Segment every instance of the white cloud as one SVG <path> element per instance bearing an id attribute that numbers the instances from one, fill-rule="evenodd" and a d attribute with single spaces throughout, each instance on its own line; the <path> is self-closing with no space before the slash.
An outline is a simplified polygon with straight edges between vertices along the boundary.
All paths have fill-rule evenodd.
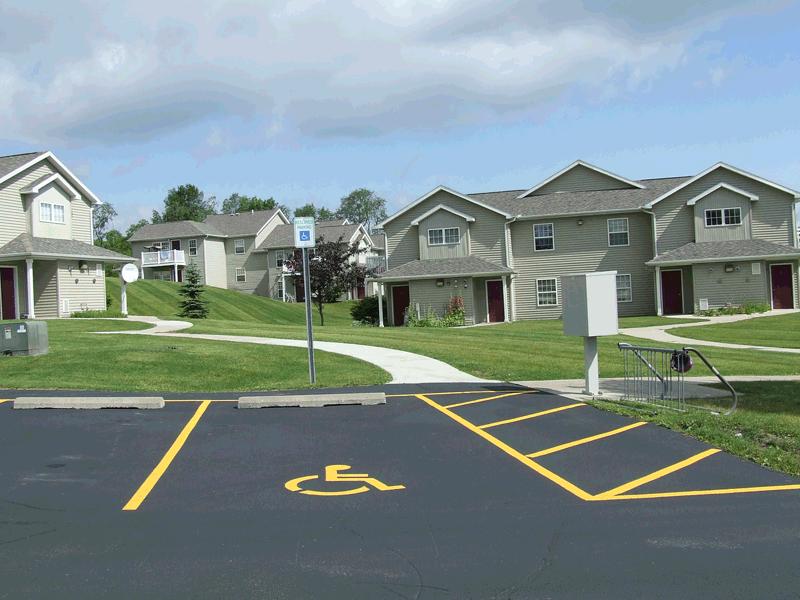
<path id="1" fill-rule="evenodd" d="M 198 124 L 212 132 L 197 155 L 212 155 L 215 148 L 233 146 L 232 129 L 221 136 L 213 121 L 234 118 L 246 131 L 247 143 L 264 143 L 272 136 L 376 136 L 400 130 L 436 131 L 448 127 L 491 123 L 508 115 L 534 114 L 568 91 L 588 96 L 630 93 L 687 60 L 694 41 L 735 12 L 764 10 L 764 2 L 670 2 L 668 11 L 656 3 L 621 0 L 610 5 L 594 1 L 398 0 L 290 0 L 282 3 L 198 1 L 187 11 L 185 5 L 143 0 L 120 10 L 113 4 L 40 3 L 4 16 L 0 38 L 19 27 L 30 34 L 33 44 L 10 43 L 0 55 L 0 118 L 5 138 L 42 146 L 58 143 L 120 143 L 150 139 Z"/>

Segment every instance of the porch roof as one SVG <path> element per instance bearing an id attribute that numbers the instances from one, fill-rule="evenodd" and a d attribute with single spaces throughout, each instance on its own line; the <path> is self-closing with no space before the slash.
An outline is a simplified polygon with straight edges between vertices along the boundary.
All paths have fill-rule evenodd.
<path id="1" fill-rule="evenodd" d="M 389 270 L 371 279 L 377 281 L 399 281 L 464 276 L 475 277 L 512 274 L 514 270 L 474 256 L 465 256 L 467 257 L 418 260 L 414 260 Z"/>
<path id="2" fill-rule="evenodd" d="M 800 259 L 800 249 L 785 245 L 777 244 L 763 240 L 740 240 L 730 241 L 692 242 L 671 251 L 659 255 L 645 264 L 649 266 L 673 266 L 715 262 L 780 259 L 784 258 L 793 259 Z"/>
<path id="3" fill-rule="evenodd" d="M 15 259 L 34 258 L 50 260 L 59 258 L 68 259 L 93 260 L 101 260 L 105 262 L 138 262 L 134 258 L 97 246 L 74 240 L 35 237 L 25 233 L 18 236 L 0 248 L 0 259 Z"/>

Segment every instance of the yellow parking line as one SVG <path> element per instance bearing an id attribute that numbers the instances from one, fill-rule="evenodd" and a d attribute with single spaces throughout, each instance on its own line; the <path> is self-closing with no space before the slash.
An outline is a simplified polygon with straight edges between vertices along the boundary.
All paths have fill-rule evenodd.
<path id="1" fill-rule="evenodd" d="M 503 398 L 524 394 L 533 393 L 532 391 L 526 390 L 525 391 L 511 392 L 488 397 L 447 405 L 444 407 L 450 409 L 473 404 L 480 403 Z"/>
<path id="2" fill-rule="evenodd" d="M 205 400 L 201 399 L 166 399 L 164 403 L 187 403 L 208 402 L 212 403 L 223 402 L 238 402 L 238 399 L 209 399 Z"/>
<path id="3" fill-rule="evenodd" d="M 526 456 L 457 414 L 440 405 L 423 394 L 417 394 L 416 397 L 452 419 L 472 432 L 486 440 L 523 464 L 583 500 L 593 500 L 592 495 L 546 468 L 532 460 Z"/>
<path id="4" fill-rule="evenodd" d="M 212 401 L 206 400 L 201 402 L 194 414 L 186 424 L 173 443 L 153 470 L 121 510 L 126 511 L 136 511 L 158 482 L 161 477 L 168 468 L 175 457 L 179 452 L 208 407 Z"/>
<path id="5" fill-rule="evenodd" d="M 542 411 L 522 416 L 477 426 L 479 429 L 485 429 L 531 419 L 550 414 L 582 406 L 586 406 L 586 404 L 581 402 Z"/>
<path id="6" fill-rule="evenodd" d="M 468 390 L 466 391 L 433 392 L 424 393 L 427 396 L 452 395 L 472 394 L 491 393 L 497 393 L 504 390 Z M 386 394 L 386 398 L 393 397 L 412 397 L 419 398 L 419 393 L 399 393 L 397 394 Z M 525 390 L 528 391 L 535 391 L 533 390 Z"/>
<path id="7" fill-rule="evenodd" d="M 786 485 L 760 486 L 754 487 L 732 488 L 697 490 L 670 492 L 651 493 L 635 494 L 622 494 L 611 497 L 598 498 L 604 500 L 625 500 L 648 499 L 681 497 L 732 494 L 795 490 L 800 490 L 800 484 L 788 484 Z"/>
<path id="8" fill-rule="evenodd" d="M 9 401 L 10 400 L 4 399 L 0 399 L 0 404 L 2 404 Z"/>
<path id="9" fill-rule="evenodd" d="M 637 479 L 602 493 L 596 495 L 596 499 L 607 499 L 622 494 L 640 486 L 658 479 L 689 466 L 712 455 L 720 452 L 722 450 L 711 448 L 686 459 Z"/>
<path id="10" fill-rule="evenodd" d="M 555 453 L 573 447 L 616 435 L 623 432 L 645 425 L 647 422 L 637 422 L 603 433 L 583 438 L 529 454 L 526 455 L 531 458 L 535 458 Z"/>

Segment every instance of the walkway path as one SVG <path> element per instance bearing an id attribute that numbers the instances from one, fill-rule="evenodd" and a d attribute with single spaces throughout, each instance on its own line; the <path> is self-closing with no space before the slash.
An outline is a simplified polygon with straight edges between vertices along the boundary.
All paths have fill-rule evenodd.
<path id="1" fill-rule="evenodd" d="M 685 327 L 694 327 L 735 322 L 739 321 L 798 312 L 797 310 L 773 310 L 765 313 L 750 315 L 733 315 L 714 317 L 702 317 L 703 321 L 695 323 L 680 323 L 644 327 L 624 328 L 619 330 L 621 334 L 654 341 L 689 346 L 706 346 L 735 349 L 752 350 L 785 353 L 800 354 L 800 348 L 785 348 L 765 346 L 756 346 L 688 338 L 681 337 L 668 332 L 668 330 Z"/>
<path id="2" fill-rule="evenodd" d="M 405 351 L 381 347 L 347 343 L 315 341 L 314 346 L 317 350 L 340 354 L 365 361 L 381 368 L 389 373 L 393 377 L 391 383 L 424 383 L 483 382 L 487 381 L 459 370 L 442 361 Z M 306 340 L 256 337 L 248 336 L 180 333 L 192 327 L 192 323 L 181 321 L 164 321 L 155 317 L 131 316 L 127 320 L 153 324 L 154 328 L 139 331 L 99 332 L 104 334 L 108 333 L 136 335 L 149 335 L 163 337 L 176 337 L 206 340 L 306 348 Z"/>

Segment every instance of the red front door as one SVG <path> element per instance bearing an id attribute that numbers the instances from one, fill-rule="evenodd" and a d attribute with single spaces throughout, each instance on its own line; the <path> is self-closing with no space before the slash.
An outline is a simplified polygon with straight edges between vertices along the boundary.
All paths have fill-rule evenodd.
<path id="1" fill-rule="evenodd" d="M 365 298 L 365 283 L 363 280 L 357 287 L 357 299 L 362 300 Z"/>
<path id="2" fill-rule="evenodd" d="M 404 318 L 406 309 L 409 307 L 410 301 L 409 286 L 392 286 L 393 324 L 396 326 L 400 326 L 404 325 Z"/>
<path id="3" fill-rule="evenodd" d="M 684 313 L 682 291 L 682 272 L 679 270 L 661 271 L 662 300 L 663 314 L 668 315 Z"/>
<path id="4" fill-rule="evenodd" d="M 9 320 L 17 318 L 16 311 L 14 279 L 14 270 L 10 268 L 0 268 L 0 319 Z"/>
<path id="5" fill-rule="evenodd" d="M 302 276 L 300 277 L 295 277 L 295 290 L 296 302 L 304 302 L 305 300 L 304 280 Z"/>
<path id="6" fill-rule="evenodd" d="M 503 322 L 505 319 L 505 314 L 503 296 L 503 290 L 502 281 L 496 280 L 486 282 L 486 289 L 488 309 L 488 318 L 489 322 Z"/>
<path id="7" fill-rule="evenodd" d="M 792 266 L 788 264 L 783 264 L 779 265 L 771 265 L 772 309 L 790 309 L 794 308 L 793 296 L 792 273 Z"/>

